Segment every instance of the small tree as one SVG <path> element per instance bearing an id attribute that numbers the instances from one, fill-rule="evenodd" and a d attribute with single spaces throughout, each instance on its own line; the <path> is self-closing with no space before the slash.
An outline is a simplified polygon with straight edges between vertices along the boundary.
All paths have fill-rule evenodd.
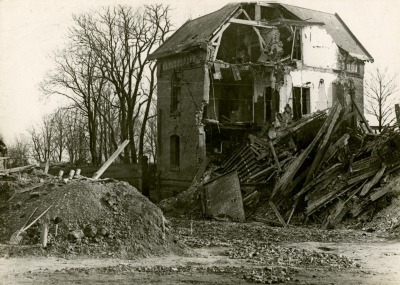
<path id="1" fill-rule="evenodd" d="M 29 140 L 25 137 L 21 135 L 20 137 L 16 138 L 14 143 L 10 146 L 8 148 L 8 155 L 10 158 L 8 163 L 8 167 L 14 167 L 23 166 L 29 164 L 30 147 Z"/>
<path id="2" fill-rule="evenodd" d="M 373 71 L 368 73 L 368 76 L 365 85 L 365 90 L 366 106 L 365 104 L 366 113 L 372 115 L 377 119 L 379 131 L 381 131 L 382 127 L 390 123 L 394 118 L 391 114 L 393 112 L 392 99 L 393 95 L 398 91 L 397 74 L 390 74 L 387 68 L 382 69 L 377 66 Z"/>

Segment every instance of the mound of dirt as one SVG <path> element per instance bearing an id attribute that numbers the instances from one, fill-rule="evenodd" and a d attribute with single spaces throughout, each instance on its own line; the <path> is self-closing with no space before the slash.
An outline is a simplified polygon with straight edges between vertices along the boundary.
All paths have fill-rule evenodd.
<path id="1" fill-rule="evenodd" d="M 158 255 L 166 252 L 179 250 L 180 246 L 175 241 L 161 210 L 134 188 L 125 182 L 116 182 L 104 183 L 84 181 L 73 181 L 63 186 L 59 187 L 47 183 L 34 191 L 17 194 L 2 212 L 2 222 L 0 226 L 0 242 L 7 243 L 14 232 L 21 229 L 33 211 L 38 208 L 28 224 L 51 206 L 50 210 L 35 224 L 24 233 L 20 245 L 33 245 L 40 243 L 40 234 L 44 224 L 48 223 L 48 246 L 44 252 L 58 254 L 71 254 L 105 256 L 115 256 L 125 258 L 131 258 L 138 256 Z"/>

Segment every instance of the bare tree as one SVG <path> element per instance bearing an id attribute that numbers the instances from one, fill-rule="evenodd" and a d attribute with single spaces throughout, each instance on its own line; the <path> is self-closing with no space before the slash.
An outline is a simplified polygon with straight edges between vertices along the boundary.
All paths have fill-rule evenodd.
<path id="1" fill-rule="evenodd" d="M 54 138 L 53 140 L 55 153 L 54 154 L 54 160 L 57 160 L 61 162 L 64 156 L 64 152 L 66 148 L 66 131 L 65 118 L 67 115 L 68 109 L 60 108 L 54 112 L 52 116 L 53 118 Z"/>
<path id="2" fill-rule="evenodd" d="M 55 69 L 51 71 L 41 85 L 41 90 L 46 94 L 56 94 L 64 96 L 74 102 L 76 108 L 80 109 L 82 113 L 86 117 L 89 137 L 89 146 L 91 154 L 91 160 L 94 165 L 99 164 L 99 160 L 97 152 L 97 131 L 98 103 L 105 81 L 100 75 L 100 71 L 96 68 L 97 62 L 96 54 L 82 45 L 80 45 L 73 41 L 73 35 L 70 35 L 70 42 L 66 48 L 55 53 L 54 59 L 55 65 Z"/>
<path id="3" fill-rule="evenodd" d="M 392 98 L 395 93 L 398 92 L 397 74 L 390 74 L 387 68 L 382 69 L 377 66 L 372 72 L 368 73 L 368 78 L 365 82 L 365 92 L 366 104 L 365 108 L 367 113 L 373 116 L 377 119 L 379 131 L 381 131 L 382 127 L 390 123 L 393 118 L 390 113 L 393 113 Z"/>
<path id="4" fill-rule="evenodd" d="M 135 134 L 135 128 L 142 106 L 151 101 L 150 92 L 147 102 L 140 101 L 140 87 L 146 73 L 152 73 L 155 65 L 148 58 L 149 54 L 163 41 L 170 28 L 170 23 L 168 14 L 169 8 L 161 5 L 151 5 L 136 10 L 125 6 L 109 7 L 95 14 L 86 14 L 74 17 L 75 25 L 71 31 L 75 36 L 74 41 L 90 50 L 96 54 L 98 66 L 103 78 L 110 82 L 118 99 L 118 104 L 120 115 L 120 136 L 122 140 L 130 139 L 130 147 L 124 149 L 124 163 L 137 162 L 137 154 Z M 156 83 L 150 80 L 151 85 Z M 155 89 L 151 86 L 150 91 Z"/>
<path id="5" fill-rule="evenodd" d="M 37 125 L 32 127 L 28 130 L 32 144 L 32 150 L 34 158 L 39 161 L 43 162 L 55 157 L 55 149 L 54 140 L 55 132 L 54 125 L 53 114 L 43 116 L 42 121 Z"/>
<path id="6" fill-rule="evenodd" d="M 8 155 L 10 158 L 8 162 L 8 167 L 15 167 L 27 165 L 30 162 L 28 162 L 30 154 L 30 147 L 29 140 L 24 136 L 22 135 L 15 139 L 15 140 L 13 144 L 8 147 Z"/>
<path id="7" fill-rule="evenodd" d="M 87 122 L 86 118 L 82 113 L 81 109 L 71 106 L 65 114 L 64 118 L 65 136 L 65 147 L 68 158 L 71 164 L 83 165 L 87 163 L 89 155 L 88 137 L 87 126 Z"/>

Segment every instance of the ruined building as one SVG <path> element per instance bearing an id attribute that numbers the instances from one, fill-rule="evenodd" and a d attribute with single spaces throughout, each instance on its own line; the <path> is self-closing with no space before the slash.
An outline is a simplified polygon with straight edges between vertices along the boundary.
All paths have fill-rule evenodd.
<path id="1" fill-rule="evenodd" d="M 363 108 L 363 82 L 365 62 L 374 60 L 338 15 L 284 4 L 259 2 L 229 4 L 215 12 L 187 22 L 181 27 L 160 47 L 150 56 L 157 61 L 158 97 L 158 172 L 163 196 L 170 196 L 189 186 L 200 166 L 208 156 L 218 153 L 229 152 L 233 144 L 246 138 L 249 131 L 269 124 L 276 127 L 315 111 L 329 108 L 337 99 L 342 105 L 349 104 L 350 93 L 362 111 Z"/>

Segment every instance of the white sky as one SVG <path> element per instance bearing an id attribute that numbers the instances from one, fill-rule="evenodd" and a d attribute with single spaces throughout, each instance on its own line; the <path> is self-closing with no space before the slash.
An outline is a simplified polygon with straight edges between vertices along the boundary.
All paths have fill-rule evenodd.
<path id="1" fill-rule="evenodd" d="M 177 28 L 189 18 L 194 18 L 219 9 L 229 2 L 244 2 L 246 1 L 208 0 L 157 0 L 71 0 L 67 1 L 51 0 L 0 0 L 0 132 L 5 138 L 6 142 L 10 143 L 30 126 L 38 122 L 43 114 L 51 112 L 57 104 L 60 98 L 53 98 L 50 102 L 43 99 L 38 89 L 38 85 L 44 77 L 47 70 L 52 68 L 52 62 L 48 57 L 56 47 L 62 47 L 68 27 L 72 24 L 72 14 L 78 14 L 107 5 L 118 4 L 136 5 L 152 3 L 160 3 L 169 4 L 172 9 L 172 21 Z M 400 9 L 400 0 L 283 0 L 281 2 L 332 13 L 338 13 L 359 40 L 374 58 L 377 65 L 388 66 L 391 71 L 400 73 L 400 18 L 397 13 Z"/>

